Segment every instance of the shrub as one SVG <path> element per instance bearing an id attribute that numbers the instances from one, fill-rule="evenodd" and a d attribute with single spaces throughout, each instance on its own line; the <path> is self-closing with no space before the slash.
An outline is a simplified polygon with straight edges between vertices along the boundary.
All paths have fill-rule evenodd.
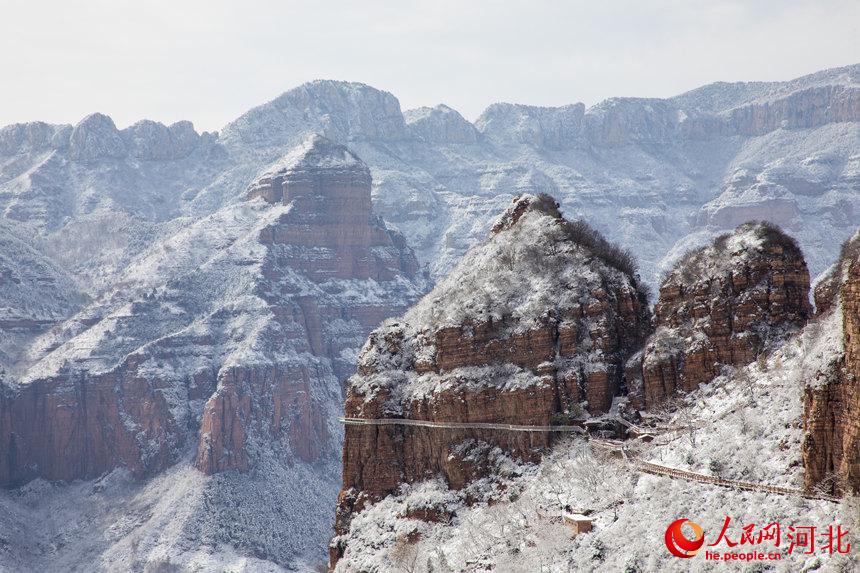
<path id="1" fill-rule="evenodd" d="M 709 463 L 709 470 L 712 475 L 719 476 L 721 475 L 724 469 L 724 465 L 720 460 L 712 459 Z"/>
<path id="2" fill-rule="evenodd" d="M 634 279 L 638 272 L 638 266 L 632 254 L 628 251 L 606 240 L 599 232 L 582 220 L 565 223 L 565 231 L 570 240 L 586 248 L 595 256 L 610 266 L 628 275 Z"/>
<path id="3" fill-rule="evenodd" d="M 784 232 L 777 224 L 767 221 L 751 221 L 743 225 L 758 225 L 760 229 L 760 235 L 767 241 L 778 245 L 787 250 L 792 250 L 799 253 L 801 250 L 796 240 L 792 237 Z"/>

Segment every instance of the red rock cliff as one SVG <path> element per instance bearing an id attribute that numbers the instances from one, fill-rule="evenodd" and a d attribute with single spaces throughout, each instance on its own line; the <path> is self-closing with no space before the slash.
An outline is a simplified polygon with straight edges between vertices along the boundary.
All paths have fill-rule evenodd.
<path id="1" fill-rule="evenodd" d="M 640 407 L 653 407 L 677 391 L 691 391 L 716 377 L 725 365 L 739 366 L 751 363 L 770 341 L 802 326 L 812 312 L 809 302 L 809 274 L 802 253 L 793 240 L 771 225 L 764 223 L 746 223 L 732 233 L 717 238 L 711 246 L 691 252 L 682 259 L 663 281 L 655 309 L 655 331 L 648 340 L 642 356 L 642 387 L 631 388 L 632 402 Z M 635 371 L 639 364 L 627 365 Z"/>
<path id="2" fill-rule="evenodd" d="M 399 234 L 387 229 L 371 208 L 371 177 L 369 168 L 348 149 L 321 136 L 313 136 L 250 185 L 247 196 L 290 206 L 290 210 L 261 232 L 260 240 L 267 248 L 262 296 L 270 302 L 275 316 L 287 332 L 299 322 L 299 332 L 312 355 L 329 358 L 337 375 L 353 368 L 341 351 L 355 346 L 354 332 L 350 338 L 324 331 L 324 325 L 347 321 L 357 323 L 363 335 L 385 318 L 401 310 L 391 295 L 379 301 L 344 305 L 337 297 L 291 297 L 292 305 L 278 304 L 285 298 L 279 286 L 289 282 L 289 275 L 299 272 L 313 282 L 332 290 L 339 280 L 372 279 L 383 284 L 398 277 L 413 278 L 417 272 L 417 261 Z M 248 470 L 250 461 L 246 446 L 252 431 L 265 441 L 286 442 L 289 451 L 306 461 L 317 461 L 329 440 L 328 419 L 314 402 L 306 380 L 312 375 L 305 364 L 271 370 L 241 368 L 222 372 L 217 389 L 204 408 L 196 466 L 208 474 L 227 469 Z"/>
<path id="3" fill-rule="evenodd" d="M 69 373 L 47 379 L 41 379 L 13 390 L 0 390 L 0 486 L 16 485 L 37 477 L 52 480 L 69 480 L 96 476 L 113 467 L 124 466 L 135 474 L 146 475 L 163 468 L 174 460 L 174 448 L 183 433 L 172 417 L 162 394 L 153 385 L 158 383 L 132 375 L 134 365 L 125 362 L 129 369 L 95 376 Z"/>
<path id="4" fill-rule="evenodd" d="M 200 221 L 141 261 L 163 281 L 137 289 L 133 277 L 125 291 L 110 300 L 98 300 L 61 326 L 38 366 L 39 374 L 0 387 L 0 486 L 15 485 L 37 477 L 61 481 L 94 477 L 121 465 L 142 476 L 166 468 L 196 444 L 196 464 L 201 471 L 248 470 L 262 453 L 272 453 L 284 463 L 330 461 L 341 443 L 331 428 L 343 394 L 339 380 L 354 368 L 354 351 L 381 320 L 402 311 L 418 296 L 416 259 L 399 234 L 391 231 L 372 213 L 370 169 L 344 147 L 314 136 L 249 186 L 248 202 L 233 204 Z M 264 204 L 255 197 L 272 198 L 277 195 L 277 204 Z"/>
<path id="5" fill-rule="evenodd" d="M 803 457 L 806 487 L 817 486 L 829 493 L 860 492 L 860 255 L 860 234 L 856 236 L 843 247 L 841 259 L 826 278 L 818 283 L 815 297 L 819 313 L 817 320 L 824 322 L 835 312 L 833 326 L 841 329 L 844 352 L 823 382 L 809 381 L 805 395 L 804 428 L 807 434 L 803 444 Z"/>
<path id="6" fill-rule="evenodd" d="M 546 425 L 582 417 L 584 410 L 596 414 L 607 411 L 624 384 L 624 362 L 642 343 L 649 330 L 647 303 L 629 269 L 629 261 L 588 227 L 564 221 L 551 197 L 526 195 L 517 199 L 496 225 L 488 241 L 471 249 L 447 278 L 400 319 L 388 321 L 371 334 L 361 353 L 357 374 L 350 379 L 344 415 L 357 418 L 406 418 L 415 420 Z M 347 531 L 352 515 L 392 492 L 403 482 L 416 482 L 441 474 L 452 488 L 461 488 L 474 479 L 491 474 L 498 452 L 536 462 L 552 438 L 544 433 L 510 433 L 487 430 L 347 425 L 343 457 L 343 489 L 339 498 L 336 532 Z M 336 562 L 343 550 L 336 538 L 332 546 L 332 563 Z"/>

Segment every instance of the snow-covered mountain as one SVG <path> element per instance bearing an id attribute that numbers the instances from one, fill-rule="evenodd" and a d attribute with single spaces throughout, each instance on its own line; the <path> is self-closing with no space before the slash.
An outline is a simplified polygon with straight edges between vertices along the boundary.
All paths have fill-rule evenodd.
<path id="1" fill-rule="evenodd" d="M 320 562 L 333 515 L 342 438 L 337 422 L 342 400 L 341 380 L 353 369 L 355 349 L 380 320 L 403 309 L 424 290 L 414 253 L 372 211 L 370 170 L 345 147 L 314 135 L 260 174 L 229 203 L 204 216 L 145 222 L 163 233 L 138 253 L 109 258 L 117 274 L 79 283 L 27 250 L 11 251 L 7 283 L 22 287 L 9 300 L 18 316 L 31 316 L 30 322 L 4 321 L 10 361 L 0 392 L 0 485 L 21 486 L 36 478 L 67 481 L 98 478 L 113 471 L 121 474 L 103 480 L 105 500 L 145 508 L 124 517 L 123 534 L 92 538 L 89 531 L 65 523 L 54 527 L 50 512 L 19 523 L 20 512 L 12 506 L 0 521 L 14 536 L 1 545 L 0 566 L 21 570 L 83 566 L 114 570 L 164 562 L 215 569 L 243 554 L 286 567 Z M 171 488 L 187 489 L 183 508 L 161 505 L 159 499 Z M 92 512 L 83 490 L 80 512 L 108 525 L 118 514 Z M 98 228 L 81 251 L 98 249 Z M 132 479 L 157 477 L 143 488 Z M 99 216 L 109 220 L 109 207 L 101 206 Z"/>
<path id="2" fill-rule="evenodd" d="M 714 235 L 750 219 L 767 219 L 779 224 L 800 241 L 814 277 L 833 261 L 832 247 L 851 235 L 859 219 L 857 202 L 860 185 L 860 65 L 825 71 L 785 83 L 713 84 L 668 100 L 615 98 L 586 109 L 582 104 L 553 108 L 494 103 L 472 124 L 446 105 L 401 112 L 395 96 L 358 84 L 314 81 L 251 111 L 226 127 L 220 136 L 232 147 L 251 147 L 259 154 L 279 148 L 295 131 L 318 131 L 353 148 L 374 169 L 375 197 L 383 217 L 403 232 L 436 277 L 444 275 L 468 247 L 484 237 L 490 220 L 519 192 L 549 192 L 560 199 L 565 212 L 584 218 L 611 239 L 632 250 L 642 262 L 644 280 L 655 286 L 662 272 L 687 249 L 703 244 Z"/>
<path id="3" fill-rule="evenodd" d="M 0 567 L 45 569 L 50 564 L 101 563 L 105 568 L 170 558 L 207 567 L 225 555 L 252 555 L 277 567 L 322 554 L 331 520 L 337 484 L 341 382 L 350 374 L 365 335 L 384 318 L 398 313 L 428 287 L 418 264 L 434 282 L 445 276 L 517 194 L 550 192 L 570 218 L 581 218 L 637 256 L 644 282 L 654 288 L 663 272 L 690 249 L 752 217 L 775 221 L 799 241 L 813 277 L 835 260 L 838 244 L 860 225 L 860 64 L 779 83 L 713 84 L 667 100 L 618 98 L 587 108 L 581 104 L 550 108 L 494 103 L 472 124 L 447 105 L 403 111 L 394 95 L 362 84 L 323 80 L 300 86 L 242 115 L 218 133 L 197 133 L 188 121 L 167 126 L 146 120 L 120 130 L 109 117 L 95 113 L 73 126 L 35 122 L 0 128 L 0 376 L 0 482 L 18 485 L 32 478 L 91 479 L 118 466 L 128 473 L 68 488 L 38 481 L 0 496 L 10 528 L 23 532 L 15 543 L 0 541 Z M 114 529 L 117 512 L 65 507 L 72 522 L 91 515 L 104 533 L 94 538 L 80 528 L 48 522 L 65 491 L 84 506 L 94 501 L 139 507 L 138 517 Z M 176 478 L 195 501 L 188 513 L 155 502 Z M 49 438 L 80 427 L 69 443 Z M 305 201 L 325 188 L 332 202 Z M 246 520 L 234 517 L 246 503 L 255 508 Z M 283 483 L 301 480 L 311 486 L 287 489 Z M 325 171 L 324 186 L 306 174 Z M 328 436 L 311 449 L 308 436 Z M 287 187 L 305 191 L 288 200 Z M 195 465 L 215 475 L 199 477 Z"/>
<path id="4" fill-rule="evenodd" d="M 384 219 L 401 230 L 436 277 L 443 275 L 466 249 L 486 234 L 488 222 L 518 193 L 548 191 L 560 199 L 565 212 L 579 215 L 642 259 L 644 279 L 655 286 L 661 272 L 689 247 L 704 244 L 713 234 L 755 217 L 773 220 L 799 239 L 814 277 L 834 260 L 829 248 L 849 237 L 858 218 L 857 191 L 860 181 L 860 65 L 823 71 L 787 82 L 717 83 L 668 99 L 612 98 L 587 109 L 581 104 L 552 108 L 494 103 L 473 124 L 445 105 L 402 112 L 395 96 L 362 84 L 319 80 L 294 89 L 230 122 L 219 134 L 196 134 L 187 122 L 166 127 L 148 120 L 118 131 L 109 118 L 95 113 L 74 127 L 36 123 L 9 126 L 0 130 L 0 204 L 6 217 L 54 231 L 73 225 L 62 237 L 80 227 L 79 219 L 104 227 L 108 237 L 120 232 L 97 217 L 104 210 L 135 219 L 136 228 L 127 250 L 146 240 L 148 227 L 183 214 L 200 216 L 230 201 L 257 173 L 314 132 L 348 146 L 372 168 L 375 198 Z M 87 258 L 80 266 L 98 266 Z M 66 250 L 53 242 L 54 252 Z"/>

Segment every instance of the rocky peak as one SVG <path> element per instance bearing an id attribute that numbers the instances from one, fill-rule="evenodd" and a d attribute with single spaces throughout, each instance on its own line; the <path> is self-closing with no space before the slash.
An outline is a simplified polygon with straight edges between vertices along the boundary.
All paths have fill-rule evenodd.
<path id="1" fill-rule="evenodd" d="M 809 274 L 802 253 L 794 240 L 769 222 L 750 222 L 740 226 L 731 233 L 717 237 L 711 245 L 690 252 L 681 259 L 662 281 L 655 310 L 655 333 L 648 339 L 643 356 L 643 387 L 631 389 L 640 407 L 651 407 L 678 391 L 690 391 L 718 376 L 723 365 L 738 366 L 751 363 L 768 344 L 803 326 L 812 311 L 809 302 Z"/>
<path id="2" fill-rule="evenodd" d="M 253 109 L 225 127 L 223 134 L 227 141 L 236 140 L 258 147 L 294 145 L 296 129 L 324 134 L 328 138 L 343 143 L 354 141 L 394 141 L 403 139 L 408 135 L 398 99 L 391 94 L 360 83 L 328 80 L 318 80 L 298 87 L 285 93 L 268 103 Z"/>
<path id="3" fill-rule="evenodd" d="M 360 355 L 358 371 L 349 381 L 345 410 L 348 417 L 369 418 L 401 417 L 416 420 L 544 425 L 607 411 L 624 384 L 623 362 L 641 345 L 649 330 L 648 306 L 625 255 L 584 224 L 567 222 L 561 215 L 556 202 L 549 196 L 525 196 L 515 199 L 486 241 L 470 249 L 451 273 L 401 318 L 388 321 L 371 334 Z M 476 478 L 489 476 L 500 451 L 527 460 L 537 460 L 552 439 L 546 434 L 530 435 L 468 430 L 441 433 L 427 428 L 347 426 L 344 450 L 344 488 L 340 497 L 337 530 L 343 534 L 354 512 L 395 490 L 400 483 L 418 481 L 441 474 L 452 488 L 462 488 Z M 343 550 L 334 543 L 334 559 Z"/>
<path id="4" fill-rule="evenodd" d="M 81 120 L 74 128 L 70 136 L 69 151 L 70 156 L 74 161 L 89 162 L 109 158 L 121 158 L 127 156 L 127 150 L 121 134 L 110 117 L 99 113 L 94 113 Z"/>
<path id="5" fill-rule="evenodd" d="M 282 175 L 288 172 L 306 170 L 340 170 L 353 168 L 364 171 L 368 171 L 367 165 L 346 147 L 318 134 L 312 134 L 268 169 L 265 175 Z"/>
<path id="6" fill-rule="evenodd" d="M 191 122 L 183 121 L 167 126 L 161 123 L 149 120 L 142 120 L 123 130 L 121 134 L 132 156 L 146 160 L 166 160 L 179 159 L 190 154 L 199 142 L 201 136 L 195 131 Z"/>
<path id="7" fill-rule="evenodd" d="M 271 167 L 251 185 L 247 196 L 285 205 L 281 215 L 258 235 L 267 252 L 261 269 L 267 283 L 259 289 L 279 323 L 277 330 L 285 333 L 288 343 L 297 350 L 304 346 L 310 356 L 327 358 L 335 375 L 342 380 L 355 367 L 348 350 L 356 343 L 355 335 L 364 336 L 384 318 L 403 308 L 396 305 L 412 301 L 418 289 L 416 257 L 399 234 L 390 230 L 372 213 L 370 172 L 366 165 L 347 148 L 315 134 Z M 316 442 L 330 442 L 326 417 L 318 414 L 307 386 L 308 372 L 293 372 L 285 380 L 270 371 L 250 371 L 240 366 L 223 373 L 217 388 L 204 409 L 197 466 L 208 474 L 228 469 L 248 470 L 253 460 L 246 443 L 253 440 L 252 433 L 264 433 L 287 422 L 282 404 L 298 404 L 292 408 L 302 410 L 304 417 L 293 425 L 292 443 L 304 460 L 315 461 Z M 301 346 L 292 340 L 297 327 L 307 342 Z M 260 408 L 261 396 L 271 396 L 271 404 Z M 312 284 L 295 285 L 297 275 Z M 312 295 L 320 283 L 325 294 Z M 372 295 L 359 294 L 363 288 Z"/>
<path id="8" fill-rule="evenodd" d="M 465 144 L 476 143 L 478 136 L 477 129 L 457 112 L 443 103 L 435 107 L 422 107 L 404 112 L 404 117 L 409 132 L 419 140 L 429 143 L 461 143 Z"/>
<path id="9" fill-rule="evenodd" d="M 37 152 L 52 148 L 56 137 L 66 126 L 56 126 L 41 122 L 11 124 L 0 129 L 0 156 L 10 156 L 25 153 Z"/>
<path id="10" fill-rule="evenodd" d="M 519 221 L 524 214 L 530 211 L 542 213 L 558 221 L 563 218 L 557 204 L 554 199 L 547 195 L 542 195 L 524 194 L 515 198 L 512 203 L 494 224 L 491 231 L 494 235 L 510 229 Z"/>
<path id="11" fill-rule="evenodd" d="M 269 168 L 250 185 L 247 192 L 248 199 L 261 198 L 270 203 L 281 203 L 292 207 L 281 219 L 281 224 L 264 233 L 264 241 L 320 249 L 311 259 L 292 261 L 320 280 L 331 278 L 372 278 L 378 275 L 390 278 L 393 274 L 382 269 L 398 269 L 404 264 L 414 271 L 418 267 L 414 257 L 396 233 L 388 229 L 373 213 L 371 202 L 371 182 L 370 171 L 363 161 L 345 147 L 319 135 L 313 135 Z M 373 254 L 372 246 L 403 245 L 404 261 L 379 261 Z"/>
<path id="12" fill-rule="evenodd" d="M 317 134 L 313 134 L 287 154 L 270 166 L 248 186 L 247 196 L 250 200 L 260 196 L 269 203 L 280 203 L 287 204 L 296 200 L 300 202 L 317 199 L 326 199 L 317 192 L 319 188 L 331 191 L 324 183 L 331 179 L 342 179 L 347 182 L 352 180 L 358 187 L 370 182 L 370 170 L 365 163 L 345 147 Z M 369 210 L 370 195 L 362 212 Z M 358 190 L 355 195 L 366 195 L 362 191 Z M 318 189 L 313 188 L 314 179 Z"/>

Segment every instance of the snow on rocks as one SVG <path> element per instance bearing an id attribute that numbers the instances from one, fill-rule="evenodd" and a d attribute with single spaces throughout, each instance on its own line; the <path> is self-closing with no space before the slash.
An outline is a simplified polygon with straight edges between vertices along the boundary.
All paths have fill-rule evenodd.
<path id="1" fill-rule="evenodd" d="M 753 222 L 741 225 L 732 233 L 717 237 L 712 245 L 694 250 L 681 258 L 663 280 L 655 310 L 655 332 L 648 340 L 643 357 L 643 388 L 634 392 L 634 400 L 639 407 L 653 407 L 677 392 L 688 392 L 719 375 L 723 365 L 744 365 L 752 361 L 773 342 L 802 326 L 811 314 L 809 300 L 809 275 L 803 255 L 794 240 L 769 223 Z"/>
<path id="2" fill-rule="evenodd" d="M 371 334 L 360 355 L 357 374 L 350 378 L 345 417 L 370 418 L 402 417 L 415 420 L 550 425 L 557 419 L 571 420 L 582 416 L 585 408 L 594 413 L 606 412 L 623 384 L 625 359 L 642 343 L 650 325 L 645 298 L 630 267 L 630 259 L 585 225 L 564 220 L 555 201 L 547 195 L 524 195 L 514 199 L 485 242 L 472 248 L 445 279 L 400 318 L 389 320 Z M 339 501 L 336 529 L 343 536 L 353 517 L 406 484 L 440 474 L 448 486 L 458 491 L 495 474 L 501 457 L 536 461 L 551 443 L 551 437 L 465 429 L 446 433 L 421 428 L 358 426 L 347 426 L 344 450 L 344 486 Z M 332 546 L 332 563 L 345 549 L 336 539 Z"/>

